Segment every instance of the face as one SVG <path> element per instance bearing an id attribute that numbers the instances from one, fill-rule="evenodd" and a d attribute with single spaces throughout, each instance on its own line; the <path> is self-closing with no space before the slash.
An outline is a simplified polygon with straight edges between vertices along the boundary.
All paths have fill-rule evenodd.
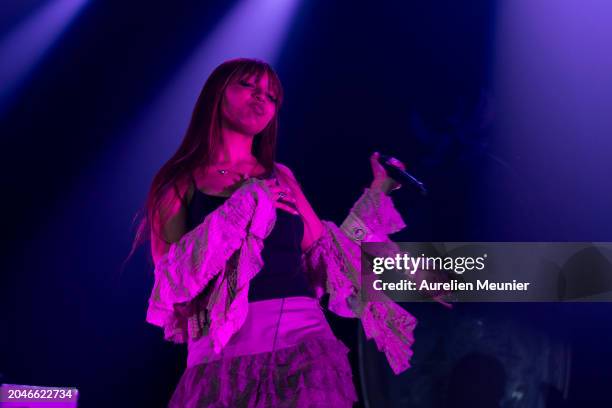
<path id="1" fill-rule="evenodd" d="M 259 79 L 254 75 L 242 78 L 237 78 L 227 85 L 222 103 L 222 118 L 224 126 L 244 134 L 253 136 L 263 130 L 274 116 L 276 112 L 276 100 L 277 96 L 269 84 L 268 74 L 264 72 Z"/>

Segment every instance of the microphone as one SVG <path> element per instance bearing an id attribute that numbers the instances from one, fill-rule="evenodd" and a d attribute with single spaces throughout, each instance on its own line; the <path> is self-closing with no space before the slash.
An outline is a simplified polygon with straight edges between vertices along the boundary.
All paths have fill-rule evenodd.
<path id="1" fill-rule="evenodd" d="M 397 182 L 403 184 L 407 184 L 411 185 L 416 188 L 420 191 L 422 195 L 427 195 L 427 191 L 423 183 L 407 172 L 389 163 L 391 156 L 379 154 L 379 162 L 385 169 L 389 177 L 393 179 Z"/>

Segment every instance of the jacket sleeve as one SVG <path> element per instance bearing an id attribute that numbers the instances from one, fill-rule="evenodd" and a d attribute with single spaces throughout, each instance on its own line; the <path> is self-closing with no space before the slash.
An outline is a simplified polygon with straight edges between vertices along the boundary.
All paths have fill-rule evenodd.
<path id="1" fill-rule="evenodd" d="M 154 270 L 155 279 L 148 306 L 146 321 L 164 329 L 166 340 L 182 343 L 186 341 L 187 322 L 181 311 L 206 288 L 207 284 L 221 271 L 232 254 L 239 249 L 246 236 L 247 227 L 255 211 L 256 201 L 252 188 L 240 188 L 221 206 L 206 216 L 203 222 L 171 246 L 166 254 L 159 259 Z"/>
<path id="2" fill-rule="evenodd" d="M 401 216 L 396 209 L 390 196 L 386 195 L 383 191 L 366 188 L 364 192 L 352 207 L 347 217 L 341 225 L 341 228 L 349 238 L 357 242 L 361 241 L 368 242 L 390 242 L 388 235 L 400 231 L 406 226 Z"/>
<path id="3" fill-rule="evenodd" d="M 340 227 L 328 221 L 324 221 L 324 233 L 304 254 L 304 263 L 309 272 L 319 277 L 313 280 L 319 281 L 329 295 L 329 310 L 343 317 L 359 318 L 368 339 L 374 339 L 379 350 L 384 352 L 394 373 L 398 374 L 409 368 L 412 354 L 411 346 L 414 341 L 413 332 L 417 322 L 415 318 L 401 307 L 388 299 L 375 302 L 364 300 L 361 295 L 361 280 L 360 276 L 361 262 L 360 242 L 367 241 L 390 242 L 388 235 L 402 229 L 405 225 L 400 215 L 394 207 L 390 197 L 381 192 L 366 189 L 350 211 L 349 215 Z"/>

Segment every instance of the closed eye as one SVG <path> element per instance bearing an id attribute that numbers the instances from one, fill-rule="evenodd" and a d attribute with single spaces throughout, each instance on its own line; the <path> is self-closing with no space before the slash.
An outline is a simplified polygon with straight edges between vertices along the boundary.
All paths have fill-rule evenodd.
<path id="1" fill-rule="evenodd" d="M 239 82 L 242 86 L 251 88 L 255 87 L 255 85 L 245 80 L 239 80 Z M 277 98 L 272 94 L 267 94 L 267 97 L 274 103 L 278 102 L 277 101 Z"/>

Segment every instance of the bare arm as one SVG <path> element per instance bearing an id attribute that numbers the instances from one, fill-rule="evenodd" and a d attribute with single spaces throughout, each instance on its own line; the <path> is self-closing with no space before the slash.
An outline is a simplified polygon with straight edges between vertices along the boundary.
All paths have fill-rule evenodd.
<path id="1" fill-rule="evenodd" d="M 176 193 L 175 189 L 171 189 L 161 200 L 160 213 L 156 213 L 152 221 L 155 231 L 161 231 L 161 237 L 151 229 L 151 249 L 154 262 L 157 265 L 160 258 L 167 253 L 172 244 L 179 241 L 186 232 L 186 224 L 187 210 L 182 203 L 181 199 Z M 192 183 L 179 183 L 179 193 L 190 201 L 194 191 Z M 163 223 L 163 227 L 159 229 L 160 223 Z"/>

